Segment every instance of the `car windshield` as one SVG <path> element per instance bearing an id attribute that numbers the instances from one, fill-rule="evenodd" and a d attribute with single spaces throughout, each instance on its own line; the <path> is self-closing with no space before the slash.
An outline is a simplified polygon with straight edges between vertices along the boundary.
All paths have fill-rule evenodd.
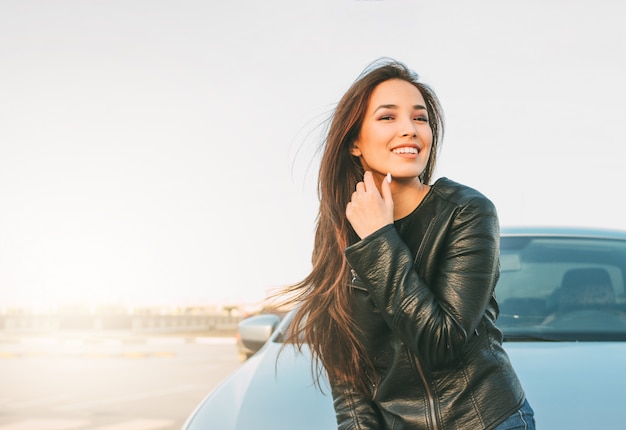
<path id="1" fill-rule="evenodd" d="M 500 257 L 501 273 L 496 289 L 496 298 L 499 305 L 499 316 L 495 324 L 503 331 L 505 341 L 626 341 L 626 240 L 618 239 L 530 236 L 502 236 L 501 241 L 501 253 Z M 293 312 L 285 317 L 273 340 L 277 342 L 283 341 L 283 335 L 289 328 Z"/>
<path id="2" fill-rule="evenodd" d="M 522 340 L 568 340 L 587 341 L 626 340 L 626 306 L 625 285 L 626 263 L 626 241 L 605 239 L 587 239 L 560 237 L 501 237 L 501 275 L 496 288 L 496 297 L 501 311 L 497 323 L 508 341 Z"/>

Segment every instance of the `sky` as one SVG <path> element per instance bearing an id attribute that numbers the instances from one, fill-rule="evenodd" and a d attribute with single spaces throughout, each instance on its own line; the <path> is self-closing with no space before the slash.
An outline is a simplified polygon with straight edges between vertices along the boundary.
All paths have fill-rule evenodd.
<path id="1" fill-rule="evenodd" d="M 317 209 L 317 150 L 324 122 L 346 89 L 369 63 L 380 57 L 392 57 L 412 67 L 437 93 L 445 111 L 446 129 L 436 174 L 476 187 L 496 203 L 502 226 L 557 225 L 626 229 L 622 188 L 626 178 L 623 167 L 626 84 L 626 31 L 623 2 L 604 0 L 457 1 L 361 0 L 246 0 L 227 2 L 192 0 L 56 1 L 0 0 L 0 309 L 15 306 L 46 307 L 77 303 L 92 304 L 160 305 L 252 302 L 263 299 L 269 290 L 301 280 L 308 274 Z"/>

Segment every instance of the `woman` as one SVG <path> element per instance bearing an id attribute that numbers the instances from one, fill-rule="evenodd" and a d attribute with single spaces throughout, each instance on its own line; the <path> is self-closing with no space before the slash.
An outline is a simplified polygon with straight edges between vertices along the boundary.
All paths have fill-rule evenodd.
<path id="1" fill-rule="evenodd" d="M 479 192 L 442 177 L 430 185 L 443 128 L 442 112 L 434 92 L 403 64 L 392 60 L 378 61 L 358 78 L 340 101 L 330 122 L 319 173 L 320 206 L 314 244 L 312 272 L 305 280 L 289 289 L 299 306 L 290 340 L 300 346 L 308 343 L 314 355 L 318 376 L 324 368 L 330 380 L 339 429 L 534 429 L 533 413 L 502 345 L 502 334 L 494 324 L 498 311 L 493 293 L 499 274 L 499 226 L 495 206 Z"/>

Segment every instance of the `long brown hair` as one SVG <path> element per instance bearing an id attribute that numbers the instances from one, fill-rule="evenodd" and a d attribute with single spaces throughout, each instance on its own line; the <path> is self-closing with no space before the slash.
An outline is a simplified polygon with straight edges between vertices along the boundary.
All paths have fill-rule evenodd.
<path id="1" fill-rule="evenodd" d="M 318 384 L 322 369 L 326 370 L 331 378 L 346 381 L 363 393 L 371 394 L 371 382 L 367 375 L 374 375 L 373 363 L 365 354 L 356 334 L 358 329 L 355 325 L 350 313 L 350 268 L 344 256 L 344 248 L 357 242 L 358 238 L 346 217 L 345 210 L 357 183 L 362 180 L 364 173 L 359 158 L 351 155 L 350 148 L 359 135 L 370 97 L 377 85 L 391 79 L 400 79 L 409 82 L 418 88 L 424 98 L 433 135 L 431 154 L 426 167 L 420 178 L 424 184 L 429 184 L 435 167 L 437 151 L 443 132 L 443 115 L 438 99 L 428 86 L 418 81 L 418 75 L 401 62 L 384 58 L 376 61 L 367 67 L 342 97 L 331 117 L 327 135 L 322 145 L 322 156 L 318 180 L 318 192 L 320 201 L 312 257 L 312 271 L 304 280 L 286 289 L 287 305 L 297 305 L 297 310 L 291 325 L 293 329 L 287 336 L 286 342 L 295 344 L 300 350 L 307 343 L 313 354 L 313 370 Z"/>

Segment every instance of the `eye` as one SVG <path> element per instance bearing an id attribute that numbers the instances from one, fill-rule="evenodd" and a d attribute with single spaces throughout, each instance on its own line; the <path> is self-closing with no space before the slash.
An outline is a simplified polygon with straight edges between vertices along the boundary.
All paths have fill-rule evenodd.
<path id="1" fill-rule="evenodd" d="M 414 116 L 413 120 L 416 121 L 427 123 L 428 121 L 428 115 L 426 110 L 424 109 L 421 109 L 414 111 Z"/>
<path id="2" fill-rule="evenodd" d="M 392 120 L 394 119 L 393 115 L 387 114 L 388 115 L 384 115 L 380 117 L 379 116 L 379 120 L 387 121 Z"/>

